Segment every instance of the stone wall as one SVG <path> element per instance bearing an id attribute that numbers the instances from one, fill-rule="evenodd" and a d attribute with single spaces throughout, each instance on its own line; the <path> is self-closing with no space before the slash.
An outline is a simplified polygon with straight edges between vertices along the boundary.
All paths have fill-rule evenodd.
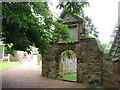
<path id="1" fill-rule="evenodd" d="M 29 62 L 34 62 L 32 63 L 36 64 L 34 63 L 39 64 L 41 59 L 41 54 L 38 54 L 38 49 L 34 47 L 31 47 L 32 52 L 29 54 L 27 52 L 21 51 L 17 51 L 15 54 L 15 56 L 10 55 L 10 61 L 16 61 Z M 37 55 L 37 61 L 33 60 L 33 58 L 34 56 L 32 55 Z"/>
<path id="2" fill-rule="evenodd" d="M 10 55 L 10 61 L 17 61 L 18 60 L 18 56 L 16 51 L 15 56 Z"/>
<path id="3" fill-rule="evenodd" d="M 104 53 L 103 58 L 103 76 L 102 74 L 103 78 L 102 76 L 103 80 L 103 86 L 106 88 L 112 88 L 116 87 L 114 83 L 115 78 L 114 71 L 114 64 L 112 60 L 111 59 L 111 58 L 108 53 Z"/>
<path id="4" fill-rule="evenodd" d="M 101 84 L 102 82 L 102 60 L 101 55 L 102 57 L 102 52 L 100 50 L 99 46 L 97 42 L 94 38 L 91 38 L 87 39 L 81 39 L 80 43 L 79 43 L 75 49 L 75 52 L 77 52 L 77 81 L 82 83 L 91 84 Z"/>
<path id="5" fill-rule="evenodd" d="M 60 44 L 53 44 L 51 48 L 49 48 L 47 53 L 43 55 L 42 66 L 43 64 L 42 69 L 42 75 L 46 77 L 56 78 L 61 77 L 63 76 L 61 75 L 65 74 L 63 72 L 63 64 L 61 62 L 61 58 L 60 54 L 64 51 L 67 50 L 71 50 L 75 52 L 76 53 L 77 61 L 77 82 L 79 82 L 89 84 L 101 84 L 102 80 L 102 58 L 101 60 L 102 53 L 99 48 L 97 41 L 93 38 L 87 38 L 85 39 L 81 39 L 80 42 L 76 43 L 66 44 L 58 43 Z"/>
<path id="6" fill-rule="evenodd" d="M 103 86 L 107 88 L 115 88 L 119 87 L 120 89 L 120 62 L 114 62 L 110 60 L 104 60 L 103 63 Z"/>
<path id="7" fill-rule="evenodd" d="M 59 62 L 56 61 L 59 61 L 56 57 L 57 54 L 55 53 L 59 53 L 57 51 L 59 47 L 55 44 L 54 44 L 50 47 L 52 48 L 49 48 L 47 53 L 43 55 L 42 64 L 42 76 L 53 78 L 57 78 L 60 74 L 59 73 L 59 64 L 60 66 Z M 56 60 L 55 61 L 55 59 L 56 59 Z"/>
<path id="8" fill-rule="evenodd" d="M 14 57 L 12 56 L 10 56 L 10 60 L 13 61 L 20 61 L 27 62 L 32 61 L 33 55 L 31 54 L 26 53 L 28 52 L 21 51 L 17 51 Z"/>

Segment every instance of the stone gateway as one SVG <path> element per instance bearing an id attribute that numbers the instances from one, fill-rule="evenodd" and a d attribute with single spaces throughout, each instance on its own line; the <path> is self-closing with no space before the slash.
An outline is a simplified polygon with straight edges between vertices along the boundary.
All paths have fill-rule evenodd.
<path id="1" fill-rule="evenodd" d="M 77 76 L 77 82 L 88 84 L 99 84 L 99 86 L 102 82 L 102 61 L 101 56 L 102 58 L 102 52 L 100 50 L 100 46 L 98 41 L 94 38 L 87 38 L 88 32 L 87 28 L 85 26 L 85 20 L 83 18 L 76 16 L 70 16 L 63 13 L 60 17 L 64 19 L 60 22 L 67 25 L 68 25 L 69 29 L 70 29 L 72 34 L 73 34 L 73 38 L 75 42 L 73 43 L 66 44 L 62 43 L 53 43 L 51 46 L 43 56 L 42 65 L 42 76 L 48 77 L 50 78 L 54 78 L 56 79 L 63 76 L 64 72 L 63 63 L 61 59 L 61 53 L 65 51 L 66 50 L 71 50 L 76 53 L 76 55 L 77 61 L 76 59 L 77 65 L 76 64 L 77 72 L 76 70 Z"/>

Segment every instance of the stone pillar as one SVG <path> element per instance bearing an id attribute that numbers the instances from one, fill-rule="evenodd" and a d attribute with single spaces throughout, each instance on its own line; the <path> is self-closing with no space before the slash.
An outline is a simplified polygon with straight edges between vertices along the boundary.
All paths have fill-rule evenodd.
<path id="1" fill-rule="evenodd" d="M 30 47 L 32 48 L 33 60 L 34 64 L 37 65 L 38 65 L 38 57 L 39 51 L 38 53 L 38 48 L 34 47 Z"/>
<path id="2" fill-rule="evenodd" d="M 48 59 L 48 61 L 44 59 L 42 61 L 42 76 L 43 76 L 56 79 L 57 78 L 59 77 L 59 71 L 60 73 L 59 68 L 59 63 L 56 62 L 51 60 L 50 62 Z"/>
<path id="3" fill-rule="evenodd" d="M 42 55 L 40 54 L 38 54 L 38 55 L 37 59 L 38 57 L 37 64 L 40 65 L 42 64 Z"/>
<path id="4" fill-rule="evenodd" d="M 43 55 L 42 62 L 42 76 L 48 77 L 51 78 L 55 78 L 55 80 L 58 76 L 59 78 L 60 68 L 59 69 L 60 64 L 59 61 L 55 61 L 59 59 L 57 56 L 59 55 L 57 55 L 58 49 L 58 48 L 56 44 L 53 44 L 51 48 L 48 49 L 47 53 Z"/>
<path id="5" fill-rule="evenodd" d="M 3 46 L 4 45 L 0 44 L 0 61 L 2 61 L 3 55 Z"/>
<path id="6" fill-rule="evenodd" d="M 8 54 L 8 62 L 10 62 L 10 54 Z"/>

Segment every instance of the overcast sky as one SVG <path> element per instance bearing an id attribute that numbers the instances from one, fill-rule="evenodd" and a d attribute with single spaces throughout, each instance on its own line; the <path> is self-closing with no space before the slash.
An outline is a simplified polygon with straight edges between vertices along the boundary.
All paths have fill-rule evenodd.
<path id="1" fill-rule="evenodd" d="M 88 0 L 90 4 L 90 7 L 86 8 L 85 9 L 85 14 L 90 17 L 91 17 L 92 20 L 94 24 L 97 28 L 97 29 L 99 32 L 99 38 L 102 43 L 108 43 L 110 39 L 110 34 L 111 36 L 112 31 L 114 28 L 117 22 L 118 18 L 118 1 L 120 1 L 120 0 Z M 50 0 L 53 5 L 51 8 L 52 11 L 59 15 L 60 14 L 60 10 L 56 9 L 55 8 L 59 1 L 60 0 Z"/>
<path id="2" fill-rule="evenodd" d="M 97 28 L 98 31 L 100 32 L 99 37 L 100 41 L 104 43 L 108 43 L 110 39 L 110 36 L 118 20 L 118 1 L 120 1 L 120 0 L 96 0 L 92 1 L 94 0 L 89 0 L 90 6 L 90 8 L 85 9 L 85 13 L 92 18 L 92 20 L 94 24 Z"/>

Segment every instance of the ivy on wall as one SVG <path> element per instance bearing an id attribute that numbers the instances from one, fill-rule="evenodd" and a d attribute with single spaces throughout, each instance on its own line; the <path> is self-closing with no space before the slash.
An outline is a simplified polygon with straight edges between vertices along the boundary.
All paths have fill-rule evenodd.
<path id="1" fill-rule="evenodd" d="M 75 52 L 74 52 L 71 50 L 67 50 L 63 52 L 64 57 L 65 56 L 68 56 L 70 58 L 74 56 L 75 56 Z"/>

